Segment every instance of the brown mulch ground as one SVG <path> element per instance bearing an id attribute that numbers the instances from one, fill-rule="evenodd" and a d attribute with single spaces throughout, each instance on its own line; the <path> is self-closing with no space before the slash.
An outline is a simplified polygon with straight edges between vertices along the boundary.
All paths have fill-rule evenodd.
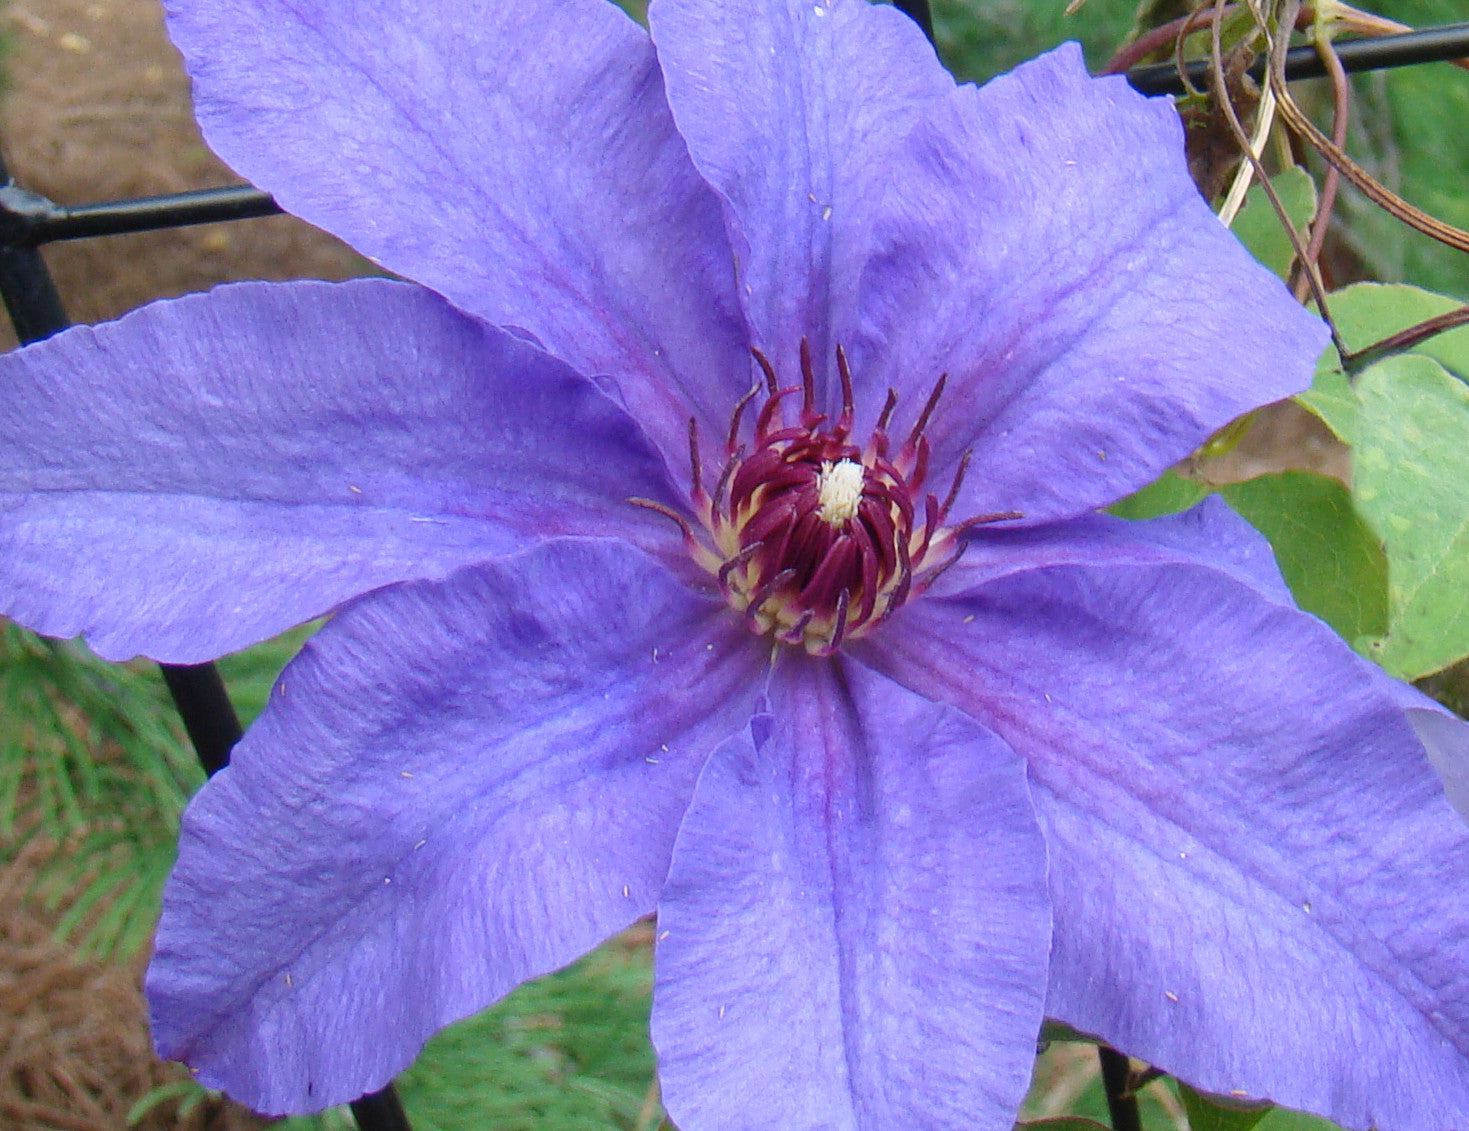
<path id="1" fill-rule="evenodd" d="M 154 1091 L 188 1075 L 180 1066 L 160 1064 L 151 1053 L 139 983 L 141 968 L 81 961 L 53 938 L 54 920 L 26 895 L 32 869 L 25 853 L 15 863 L 0 869 L 0 1059 L 0 1127 L 22 1131 L 119 1131 L 134 1105 Z M 163 1102 L 132 1125 L 144 1131 L 248 1131 L 263 1124 L 235 1105 L 208 1099 L 184 1113 L 176 1100 Z"/>
<path id="2" fill-rule="evenodd" d="M 17 183 L 67 205 L 241 183 L 204 146 L 194 126 L 180 60 L 164 35 L 159 0 L 17 0 L 6 7 L 3 25 L 10 46 L 2 65 L 8 89 L 0 119 L 0 144 Z M 114 317 L 153 298 L 201 290 L 230 279 L 337 278 L 362 273 L 366 264 L 345 246 L 294 218 L 276 218 L 102 238 L 52 246 L 44 252 L 72 318 L 88 322 Z M 8 324 L 0 336 L 0 349 L 12 344 Z"/>

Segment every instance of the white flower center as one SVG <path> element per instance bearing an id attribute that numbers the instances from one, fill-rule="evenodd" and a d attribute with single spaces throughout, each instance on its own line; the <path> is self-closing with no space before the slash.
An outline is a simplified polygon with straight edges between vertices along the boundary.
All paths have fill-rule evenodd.
<path id="1" fill-rule="evenodd" d="M 861 464 L 847 458 L 837 462 L 824 462 L 819 473 L 818 486 L 819 517 L 829 525 L 838 526 L 845 524 L 855 516 L 862 498 L 865 471 Z"/>

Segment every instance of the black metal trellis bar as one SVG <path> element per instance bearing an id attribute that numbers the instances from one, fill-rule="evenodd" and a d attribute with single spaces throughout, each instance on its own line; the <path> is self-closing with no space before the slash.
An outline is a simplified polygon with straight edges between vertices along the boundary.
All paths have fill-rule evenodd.
<path id="1" fill-rule="evenodd" d="M 1469 22 L 1386 36 L 1333 41 L 1333 47 L 1347 73 L 1358 73 L 1469 57 Z M 1144 94 L 1184 93 L 1185 89 L 1173 62 L 1138 67 L 1127 72 L 1128 82 Z M 1285 77 L 1291 81 L 1326 76 L 1326 66 L 1314 46 L 1293 47 L 1285 56 Z M 1207 88 L 1209 61 L 1195 60 L 1184 65 L 1188 78 L 1197 88 Z M 1263 82 L 1267 60 L 1261 58 L 1248 70 L 1252 77 Z"/>
<path id="2" fill-rule="evenodd" d="M 92 237 L 253 218 L 281 213 L 281 209 L 270 196 L 248 185 L 244 185 L 72 207 L 56 204 L 47 198 L 9 184 L 0 189 L 0 216 L 21 234 L 15 242 L 30 245 Z"/>
<path id="3" fill-rule="evenodd" d="M 8 270 L 30 275 L 32 270 L 19 264 L 34 257 L 34 248 L 52 242 L 277 215 L 282 211 L 270 195 L 247 185 L 68 207 L 8 183 L 0 187 L 0 275 Z M 1469 22 L 1389 36 L 1348 40 L 1333 44 L 1346 72 L 1354 73 L 1469 57 Z M 1126 76 L 1133 87 L 1146 94 L 1184 93 L 1184 86 L 1173 63 L 1136 67 Z M 1291 80 L 1323 77 L 1326 68 L 1313 46 L 1292 48 L 1286 55 L 1286 77 Z M 929 29 L 927 0 L 900 0 L 898 7 Z M 1199 87 L 1206 85 L 1208 62 L 1197 60 L 1186 64 L 1186 74 Z M 1263 59 L 1249 73 L 1263 79 Z M 12 308 L 12 317 L 31 317 Z M 45 302 L 38 293 L 33 302 Z"/>
<path id="4" fill-rule="evenodd" d="M 212 662 L 198 665 L 158 665 L 201 764 L 208 775 L 212 776 L 228 764 L 231 750 L 244 732 L 218 670 Z"/>
<path id="5" fill-rule="evenodd" d="M 37 342 L 65 329 L 70 323 L 45 263 L 34 246 L 11 240 L 16 227 L 13 200 L 45 201 L 12 186 L 5 163 L 0 159 L 0 214 L 0 296 L 22 344 Z M 213 663 L 194 665 L 158 665 L 203 769 L 211 776 L 228 764 L 231 749 L 244 733 L 220 674 Z M 386 1088 L 353 1101 L 350 1107 L 361 1131 L 413 1131 L 391 1083 Z M 136 201 L 71 212 L 92 215 L 109 208 L 125 221 L 135 212 L 128 206 L 147 203 Z M 264 195 L 249 187 L 221 191 L 221 195 L 252 198 Z M 240 211 L 234 216 L 210 215 L 209 220 L 268 214 L 258 211 Z M 153 227 L 204 222 L 184 219 Z M 136 230 L 123 227 L 82 234 L 104 234 L 111 231 Z"/>

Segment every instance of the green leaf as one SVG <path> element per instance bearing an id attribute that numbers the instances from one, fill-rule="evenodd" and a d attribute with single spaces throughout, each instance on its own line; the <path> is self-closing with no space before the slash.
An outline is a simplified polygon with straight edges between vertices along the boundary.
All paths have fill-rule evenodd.
<path id="1" fill-rule="evenodd" d="M 1074 1116 L 1067 1116 L 1016 1123 L 1016 1131 L 1110 1131 L 1107 1125 L 1091 1119 Z"/>
<path id="2" fill-rule="evenodd" d="M 1436 672 L 1469 653 L 1469 608 L 1463 596 L 1469 589 L 1469 387 L 1457 380 L 1432 358 L 1413 353 L 1394 356 L 1364 371 L 1355 388 L 1361 408 L 1360 431 L 1354 451 L 1354 497 L 1358 510 L 1381 538 L 1388 553 L 1390 617 L 1386 635 L 1368 645 L 1368 654 L 1400 678 L 1413 679 Z"/>
<path id="3" fill-rule="evenodd" d="M 1107 507 L 1108 513 L 1131 520 L 1141 520 L 1176 513 L 1190 508 L 1210 493 L 1209 486 L 1179 475 L 1170 469 L 1151 484 Z"/>
<path id="4" fill-rule="evenodd" d="M 1362 283 L 1351 286 L 1328 296 L 1329 309 L 1348 350 L 1359 351 L 1412 326 L 1460 307 L 1462 303 L 1456 299 L 1412 286 L 1397 284 Z M 1469 325 L 1429 338 L 1413 347 L 1413 351 L 1434 358 L 1457 377 L 1469 381 Z"/>
<path id="5" fill-rule="evenodd" d="M 1329 311 L 1348 351 L 1361 351 L 1415 325 L 1461 306 L 1455 299 L 1407 285 L 1364 283 L 1348 287 L 1329 296 Z M 1329 348 L 1319 360 L 1312 387 L 1296 399 L 1325 422 L 1344 443 L 1355 444 L 1358 433 L 1358 401 L 1334 348 Z M 1459 379 L 1469 382 L 1469 325 L 1426 339 L 1409 352 L 1434 358 Z"/>
<path id="6" fill-rule="evenodd" d="M 1359 406 L 1356 395 L 1340 364 L 1335 349 L 1329 349 L 1318 364 L 1311 389 L 1297 395 L 1295 400 L 1325 423 L 1338 438 L 1348 445 L 1354 444 L 1358 431 Z"/>
<path id="7" fill-rule="evenodd" d="M 1231 229 L 1256 259 L 1283 279 L 1288 273 L 1295 253 L 1288 235 L 1263 187 L 1257 183 L 1248 192 L 1245 204 L 1236 217 Z M 1308 236 L 1306 229 L 1316 211 L 1317 199 L 1315 184 L 1309 173 L 1299 166 L 1293 166 L 1271 178 L 1271 183 L 1292 223 L 1305 240 Z"/>
<path id="8" fill-rule="evenodd" d="M 1221 494 L 1230 506 L 1270 540 L 1283 576 L 1299 606 L 1326 621 L 1349 642 L 1388 631 L 1388 566 L 1382 543 L 1354 509 L 1348 489 L 1337 480 L 1307 471 L 1286 471 L 1219 488 Z"/>
<path id="9" fill-rule="evenodd" d="M 1178 1085 L 1178 1094 L 1187 1115 L 1190 1131 L 1250 1131 L 1273 1112 L 1270 1104 L 1249 1103 L 1200 1092 L 1180 1081 Z"/>
<path id="10" fill-rule="evenodd" d="M 1254 1131 L 1343 1131 L 1340 1127 L 1327 1119 L 1307 1113 L 1281 1107 L 1275 1107 L 1268 1110 L 1266 1115 L 1255 1127 Z"/>

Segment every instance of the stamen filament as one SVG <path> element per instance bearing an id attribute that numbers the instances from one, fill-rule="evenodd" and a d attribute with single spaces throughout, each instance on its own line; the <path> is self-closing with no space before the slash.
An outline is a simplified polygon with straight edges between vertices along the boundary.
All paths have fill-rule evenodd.
<path id="1" fill-rule="evenodd" d="M 688 443 L 692 482 L 691 493 L 694 502 L 702 508 L 709 502 L 702 483 L 702 465 L 698 442 L 697 419 L 691 416 L 688 427 Z"/>
<path id="2" fill-rule="evenodd" d="M 938 379 L 913 429 L 904 445 L 906 450 L 916 445 L 925 432 L 932 415 L 945 389 L 948 374 L 943 374 Z"/>
<path id="3" fill-rule="evenodd" d="M 640 497 L 629 497 L 626 501 L 635 506 L 655 512 L 673 521 L 680 529 L 686 541 L 697 544 L 692 525 L 679 513 L 666 505 L 653 500 Z"/>
<path id="4" fill-rule="evenodd" d="M 760 385 L 757 383 L 752 385 L 748 392 L 738 401 L 733 412 L 727 438 L 727 452 L 733 454 L 738 444 L 738 433 L 744 411 L 760 390 Z"/>
<path id="5" fill-rule="evenodd" d="M 779 388 L 778 379 L 771 364 L 763 352 L 756 347 L 752 346 L 750 351 L 765 375 L 768 395 L 774 396 Z"/>

